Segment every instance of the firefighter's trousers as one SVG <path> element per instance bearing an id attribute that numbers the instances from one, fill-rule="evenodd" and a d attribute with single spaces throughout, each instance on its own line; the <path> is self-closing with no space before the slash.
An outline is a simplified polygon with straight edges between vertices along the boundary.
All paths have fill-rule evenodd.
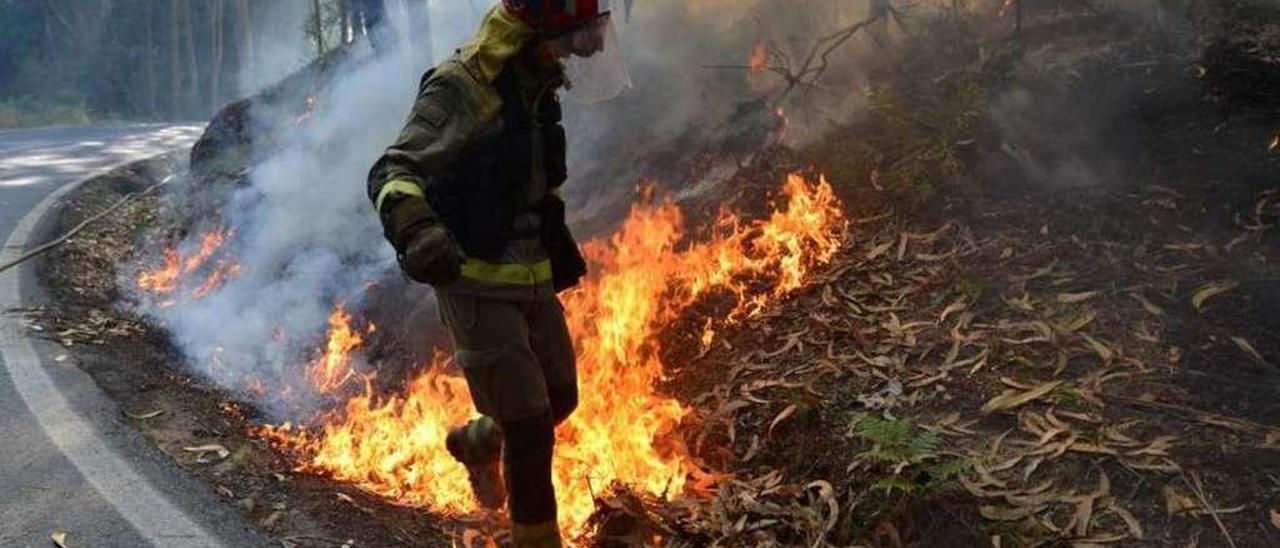
<path id="1" fill-rule="evenodd" d="M 438 295 L 442 317 L 453 338 L 456 361 L 464 373 L 477 411 L 496 420 L 502 426 L 504 443 L 504 474 L 510 496 L 511 519 L 518 524 L 536 524 L 556 520 L 555 500 L 551 479 L 551 466 L 555 425 L 567 418 L 576 406 L 578 398 L 574 352 L 561 305 L 555 297 L 528 301 L 495 299 L 440 291 Z"/>

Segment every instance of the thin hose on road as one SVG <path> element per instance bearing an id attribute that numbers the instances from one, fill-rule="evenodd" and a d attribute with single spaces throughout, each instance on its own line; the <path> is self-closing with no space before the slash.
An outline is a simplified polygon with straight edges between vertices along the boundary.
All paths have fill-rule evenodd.
<path id="1" fill-rule="evenodd" d="M 173 179 L 172 175 L 163 180 L 142 190 L 128 194 L 120 199 L 110 207 L 86 219 L 67 232 L 55 239 L 34 248 L 15 259 L 0 265 L 0 274 L 64 243 L 88 226 L 113 212 L 134 199 L 150 194 L 155 190 L 168 184 Z"/>

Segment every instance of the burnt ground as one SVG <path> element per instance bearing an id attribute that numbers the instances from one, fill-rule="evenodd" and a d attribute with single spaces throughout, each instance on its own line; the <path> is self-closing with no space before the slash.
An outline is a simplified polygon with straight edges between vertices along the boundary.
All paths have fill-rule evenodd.
<path id="1" fill-rule="evenodd" d="M 923 189 L 909 172 L 919 149 L 894 157 L 893 142 L 879 134 L 897 112 L 839 133 L 807 150 L 814 165 L 845 184 L 845 199 L 862 213 L 849 230 L 853 243 L 800 296 L 731 332 L 706 355 L 673 354 L 667 363 L 681 364 L 668 385 L 698 409 L 687 434 L 711 468 L 735 473 L 698 529 L 704 542 L 811 544 L 820 537 L 839 546 L 865 541 L 882 546 L 1076 545 L 1267 546 L 1280 545 L 1280 280 L 1277 276 L 1280 156 L 1272 145 L 1280 103 L 1241 83 L 1251 74 L 1231 59 L 1242 50 L 1200 34 L 1212 55 L 1197 61 L 1171 54 L 1133 22 L 1043 18 L 1034 22 L 1015 55 L 1038 62 L 991 78 L 990 65 L 972 71 L 994 98 L 1025 89 L 1041 107 L 1022 110 L 1047 137 L 976 123 L 964 147 L 1000 149 L 1005 155 L 979 153 L 981 168 Z M 965 125 L 946 116 L 953 91 L 918 86 L 918 79 L 887 88 L 919 106 L 921 134 Z M 1075 154 L 1094 169 L 1088 184 L 1029 170 Z M 928 71 L 937 58 L 954 66 L 954 55 L 941 51 L 900 64 L 901 72 Z M 1054 68 L 1069 67 L 1070 85 L 1054 85 Z M 1247 43 L 1243 51 L 1276 51 L 1275 44 Z M 1252 72 L 1260 87 L 1274 73 Z M 945 71 L 934 82 L 968 77 Z M 1240 31 L 1228 18 L 1212 24 Z M 915 197 L 924 207 L 902 211 Z"/>
<path id="2" fill-rule="evenodd" d="M 694 409 L 681 434 L 707 469 L 732 474 L 690 512 L 614 496 L 602 518 L 600 545 L 623 544 L 643 525 L 666 528 L 677 544 L 944 546 L 1271 546 L 1280 545 L 1280 234 L 1280 153 L 1267 147 L 1280 126 L 1280 94 L 1270 93 L 1275 59 L 1278 14 L 1235 1 L 1194 5 L 1190 43 L 1173 47 L 1147 23 L 1123 17 L 1032 14 L 1024 39 L 1014 43 L 962 24 L 932 31 L 969 33 L 975 48 L 906 43 L 879 79 L 871 115 L 799 151 L 766 152 L 728 188 L 767 188 L 792 169 L 812 165 L 837 183 L 851 216 L 848 246 L 802 290 L 766 313 L 725 331 L 708 351 L 695 353 L 702 319 L 718 309 L 710 300 L 667 329 L 671 377 L 665 388 Z M 293 473 L 289 461 L 246 433 L 259 417 L 214 387 L 188 376 L 163 332 L 119 311 L 117 266 L 134 257 L 139 234 L 156 221 L 156 201 L 138 200 L 45 257 L 39 268 L 59 307 L 39 312 L 37 319 L 126 411 L 134 424 L 185 469 L 209 482 L 264 532 L 288 546 L 444 545 L 457 526 L 312 475 Z M 81 188 L 61 210 L 60 224 L 69 228 L 101 206 L 182 166 L 167 161 L 113 174 Z M 1087 184 L 1073 184 L 1080 172 L 1053 169 L 1076 160 L 1091 168 Z M 185 448 L 221 444 L 229 455 L 218 460 Z M 1036 133 L 1006 122 L 1001 112 L 1033 121 Z M 751 192 L 737 191 L 725 200 L 750 200 Z"/>

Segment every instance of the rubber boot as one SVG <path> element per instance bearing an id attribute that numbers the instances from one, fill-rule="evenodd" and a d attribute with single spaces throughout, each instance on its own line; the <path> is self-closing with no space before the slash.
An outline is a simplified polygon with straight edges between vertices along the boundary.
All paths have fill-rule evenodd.
<path id="1" fill-rule="evenodd" d="M 562 548 L 562 541 L 557 523 L 552 521 L 538 524 L 512 524 L 512 540 L 515 548 Z"/>
<path id="2" fill-rule="evenodd" d="M 499 510 L 506 504 L 507 494 L 501 471 L 502 433 L 496 422 L 488 417 L 479 417 L 460 427 L 450 430 L 446 439 L 446 447 L 450 454 L 466 467 L 470 484 L 477 501 L 482 507 L 492 510 Z"/>

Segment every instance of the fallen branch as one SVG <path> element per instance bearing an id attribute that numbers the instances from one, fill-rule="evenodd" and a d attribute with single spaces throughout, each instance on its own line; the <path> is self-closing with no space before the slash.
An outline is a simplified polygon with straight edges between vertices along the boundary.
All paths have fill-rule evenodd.
<path id="1" fill-rule="evenodd" d="M 13 260 L 0 265 L 0 274 L 64 243 L 91 224 L 110 214 L 134 199 L 148 194 L 161 187 L 166 185 L 172 180 L 173 176 L 169 176 L 162 181 L 139 191 L 128 194 L 106 209 L 86 219 L 67 232 L 53 240 L 45 243 L 30 250 Z"/>

